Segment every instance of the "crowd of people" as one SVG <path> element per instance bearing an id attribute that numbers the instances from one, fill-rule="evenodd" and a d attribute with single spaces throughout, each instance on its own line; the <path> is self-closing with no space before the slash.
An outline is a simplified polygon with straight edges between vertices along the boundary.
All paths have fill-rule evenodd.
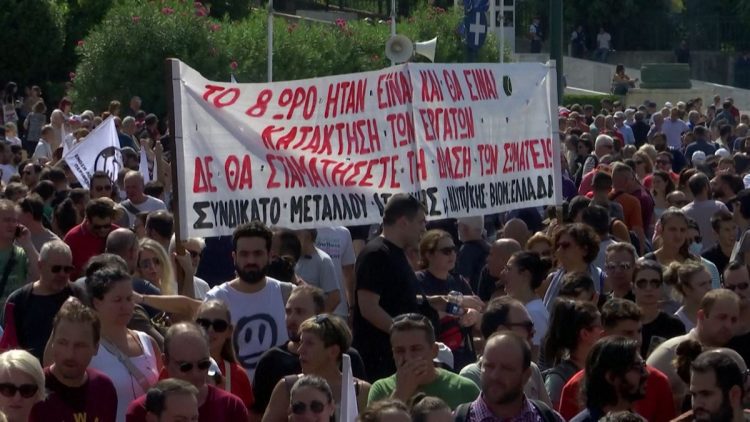
<path id="1" fill-rule="evenodd" d="M 559 118 L 564 205 L 427 222 L 422 202 L 399 192 L 387 201 L 380 225 L 291 230 L 254 221 L 237 227 L 231 237 L 215 240 L 189 238 L 176 245 L 169 165 L 173 146 L 156 117 L 143 111 L 136 96 L 124 111 L 115 100 L 106 112 L 72 114 L 73 104 L 65 98 L 48 117 L 40 89 L 32 87 L 36 101 L 15 101 L 15 117 L 4 108 L 4 137 L 0 145 L 3 197 L 0 201 L 0 296 L 3 302 L 0 366 L 0 410 L 9 421 L 351 421 L 342 403 L 357 407 L 360 421 L 655 421 L 744 421 L 750 398 L 746 360 L 750 358 L 750 172 L 749 117 L 718 97 L 705 109 L 700 99 L 657 107 L 653 102 L 631 107 L 604 101 L 595 115 L 593 106 L 560 107 Z M 87 133 L 109 116 L 115 116 L 125 165 L 115 182 L 105 173 L 93 173 L 88 190 L 81 187 L 61 156 L 64 149 L 84 141 Z M 148 184 L 139 170 L 141 150 L 156 174 Z M 223 262 L 230 262 L 231 275 L 221 278 Z"/>

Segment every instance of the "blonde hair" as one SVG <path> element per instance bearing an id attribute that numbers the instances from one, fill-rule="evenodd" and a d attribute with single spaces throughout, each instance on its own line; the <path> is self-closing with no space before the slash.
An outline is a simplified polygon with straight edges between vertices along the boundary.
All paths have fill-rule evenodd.
<path id="1" fill-rule="evenodd" d="M 177 294 L 177 285 L 175 277 L 175 272 L 170 257 L 162 246 L 154 240 L 149 238 L 144 238 L 139 241 L 138 263 L 140 262 L 141 254 L 143 251 L 147 250 L 155 254 L 161 263 L 161 273 L 159 279 L 159 286 L 162 295 L 173 295 Z M 142 277 L 139 265 L 139 275 Z"/>
<path id="2" fill-rule="evenodd" d="M 30 377 L 38 388 L 35 398 L 36 403 L 45 399 L 45 378 L 43 370 L 37 358 L 32 355 L 27 351 L 18 349 L 13 349 L 0 354 L 0 372 L 9 372 L 12 368 L 24 373 Z"/>

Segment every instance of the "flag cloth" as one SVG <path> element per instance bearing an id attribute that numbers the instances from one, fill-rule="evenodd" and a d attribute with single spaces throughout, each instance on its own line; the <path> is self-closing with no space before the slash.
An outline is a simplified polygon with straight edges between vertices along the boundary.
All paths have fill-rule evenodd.
<path id="1" fill-rule="evenodd" d="M 90 179 L 94 172 L 102 171 L 108 174 L 112 183 L 116 183 L 117 175 L 122 166 L 122 159 L 118 137 L 113 117 L 109 117 L 92 131 L 88 136 L 70 148 L 63 157 L 73 173 L 84 188 L 88 189 L 90 185 Z"/>
<path id="2" fill-rule="evenodd" d="M 343 354 L 342 371 L 341 411 L 340 421 L 352 422 L 356 420 L 358 415 L 358 411 L 357 400 L 351 366 L 351 357 L 347 354 Z"/>
<path id="3" fill-rule="evenodd" d="M 152 169 L 149 168 L 149 164 L 146 152 L 144 147 L 140 148 L 139 168 L 139 172 L 143 175 L 144 183 L 149 183 L 150 181 L 157 180 L 158 176 L 157 170 L 158 162 L 155 158 Z"/>

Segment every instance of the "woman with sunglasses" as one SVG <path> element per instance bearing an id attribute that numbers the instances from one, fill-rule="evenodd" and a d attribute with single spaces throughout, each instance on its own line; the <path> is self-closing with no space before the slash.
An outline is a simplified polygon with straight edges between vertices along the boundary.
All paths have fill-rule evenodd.
<path id="1" fill-rule="evenodd" d="M 697 320 L 697 314 L 702 298 L 707 292 L 711 290 L 712 279 L 710 274 L 705 267 L 696 262 L 688 262 L 684 263 L 674 263 L 670 264 L 665 273 L 664 280 L 667 285 L 672 287 L 673 291 L 681 298 L 681 306 L 674 314 L 684 325 L 686 330 L 690 330 L 695 327 Z"/>
<path id="2" fill-rule="evenodd" d="M 554 300 L 558 295 L 565 274 L 572 272 L 587 272 L 595 283 L 596 292 L 600 293 L 607 290 L 604 285 L 605 276 L 602 270 L 592 264 L 598 255 L 600 241 L 594 230 L 590 226 L 579 223 L 563 226 L 555 235 L 555 255 L 559 269 L 548 276 L 547 280 L 549 286 L 546 290 L 543 301 L 546 307 L 550 312 Z"/>
<path id="3" fill-rule="evenodd" d="M 341 394 L 343 378 L 340 368 L 343 353 L 351 346 L 351 332 L 343 320 L 335 316 L 327 314 L 322 314 L 306 320 L 299 326 L 300 344 L 298 351 L 302 374 L 284 377 L 277 383 L 271 395 L 270 401 L 262 420 L 264 422 L 287 422 L 287 413 L 291 389 L 295 382 L 304 375 L 314 375 L 323 378 L 331 388 L 336 406 L 336 421 L 349 422 L 340 418 L 341 412 L 339 408 L 341 401 Z M 366 407 L 370 386 L 367 382 L 354 378 L 358 407 L 362 412 Z"/>
<path id="4" fill-rule="evenodd" d="M 660 305 L 663 295 L 663 274 L 662 267 L 658 262 L 651 260 L 642 260 L 637 262 L 633 273 L 632 288 L 635 298 L 635 302 L 641 310 L 642 331 L 641 354 L 645 359 L 663 340 L 685 334 L 685 326 L 678 318 L 661 310 Z"/>
<path id="5" fill-rule="evenodd" d="M 636 151 L 633 155 L 633 159 L 636 165 L 635 170 L 636 176 L 638 181 L 642 184 L 646 177 L 652 174 L 653 170 L 653 161 L 646 152 L 642 151 Z"/>
<path id="6" fill-rule="evenodd" d="M 533 252 L 520 251 L 513 254 L 502 271 L 501 279 L 504 283 L 506 294 L 523 303 L 531 318 L 535 330 L 532 341 L 532 360 L 538 363 L 539 352 L 543 338 L 547 333 L 549 322 L 549 314 L 541 299 L 537 296 L 536 291 L 546 278 L 551 265 L 549 261 L 541 259 L 539 255 Z"/>
<path id="7" fill-rule="evenodd" d="M 137 262 L 138 275 L 158 289 L 159 289 L 162 295 L 172 295 L 177 294 L 177 286 L 174 269 L 171 261 L 166 251 L 160 244 L 153 240 L 148 238 L 140 239 Z"/>
<path id="8" fill-rule="evenodd" d="M 585 366 L 585 362 L 589 351 L 602 334 L 601 316 L 596 306 L 590 302 L 576 301 L 565 298 L 557 298 L 554 304 L 549 329 L 544 339 L 544 361 L 551 368 L 543 372 L 546 388 L 554 408 L 558 408 L 563 387 L 572 376 Z"/>
<path id="9" fill-rule="evenodd" d="M 661 216 L 670 206 L 669 202 L 667 200 L 667 194 L 675 190 L 675 185 L 669 174 L 664 171 L 658 170 L 653 173 L 651 180 L 652 182 L 651 193 L 654 200 L 654 217 L 658 220 Z"/>
<path id="10" fill-rule="evenodd" d="M 312 375 L 304 375 L 295 382 L 290 391 L 290 400 L 288 412 L 288 420 L 291 422 L 333 422 L 335 419 L 334 414 L 336 409 L 331 389 L 326 380 L 320 377 Z"/>
<path id="11" fill-rule="evenodd" d="M 467 296 L 472 296 L 473 292 L 465 280 L 452 274 L 456 263 L 456 249 L 453 239 L 450 234 L 442 230 L 437 229 L 426 232 L 423 236 L 419 246 L 420 258 L 419 266 L 421 270 L 416 272 L 418 291 L 427 296 L 447 296 L 450 292 L 455 291 Z M 471 341 L 470 328 L 480 320 L 480 314 L 474 309 L 459 310 L 452 313 L 447 311 L 439 313 L 440 320 L 436 329 L 437 340 L 445 344 L 452 351 L 454 358 L 454 368 L 460 368 L 477 360 L 472 345 L 466 343 Z"/>
<path id="12" fill-rule="evenodd" d="M 45 379 L 42 367 L 36 358 L 24 350 L 11 350 L 0 354 L 0 409 L 10 422 L 27 422 L 34 405 L 44 399 L 45 391 Z"/>
<path id="13" fill-rule="evenodd" d="M 145 394 L 158 380 L 158 376 L 163 366 L 160 357 L 160 351 L 154 339 L 142 332 L 128 329 L 127 326 L 132 317 L 135 304 L 133 300 L 132 280 L 130 274 L 120 268 L 104 268 L 97 271 L 86 280 L 87 295 L 101 323 L 101 338 L 98 351 L 90 363 L 90 367 L 106 373 L 114 384 L 118 399 L 117 422 L 124 422 L 128 405 L 137 398 Z"/>
<path id="14" fill-rule="evenodd" d="M 236 357 L 232 340 L 233 328 L 229 309 L 223 301 L 217 300 L 209 300 L 201 304 L 197 311 L 195 322 L 206 330 L 209 337 L 211 358 L 215 360 L 223 376 L 223 384 L 218 387 L 239 397 L 248 408 L 254 403 L 253 391 L 246 371 L 239 365 Z"/>

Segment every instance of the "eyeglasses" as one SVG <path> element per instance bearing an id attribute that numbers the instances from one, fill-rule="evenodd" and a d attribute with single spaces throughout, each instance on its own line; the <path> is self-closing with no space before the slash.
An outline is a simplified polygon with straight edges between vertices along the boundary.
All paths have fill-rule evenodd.
<path id="1" fill-rule="evenodd" d="M 30 398 L 34 396 L 38 391 L 38 386 L 34 384 L 27 384 L 17 385 L 10 383 L 0 383 L 0 393 L 5 397 L 10 398 L 15 397 L 16 393 L 20 393 L 22 398 Z"/>
<path id="2" fill-rule="evenodd" d="M 103 186 L 95 186 L 94 189 L 97 192 L 107 191 L 111 191 L 112 190 L 112 186 L 110 185 L 105 185 Z"/>
<path id="3" fill-rule="evenodd" d="M 211 365 L 210 359 L 205 359 L 194 363 L 190 362 L 186 362 L 180 363 L 178 365 L 179 370 L 184 373 L 190 372 L 195 366 L 199 371 L 204 371 L 208 370 Z"/>
<path id="4" fill-rule="evenodd" d="M 746 282 L 742 282 L 734 285 L 730 285 L 724 284 L 724 287 L 729 290 L 734 291 L 742 291 L 747 290 L 749 286 L 750 288 L 750 283 Z"/>
<path id="5" fill-rule="evenodd" d="M 56 274 L 61 272 L 62 270 L 65 274 L 69 274 L 74 271 L 74 267 L 72 266 L 57 265 L 53 265 L 52 267 L 51 265 L 51 271 Z"/>
<path id="6" fill-rule="evenodd" d="M 150 259 L 145 259 L 140 261 L 139 263 L 139 267 L 145 269 L 153 267 L 161 266 L 161 262 L 160 259 L 156 258 L 148 258 Z"/>
<path id="7" fill-rule="evenodd" d="M 661 287 L 662 283 L 663 282 L 659 279 L 639 279 L 634 282 L 635 286 L 639 289 L 646 289 L 647 287 L 653 289 L 657 289 Z"/>
<path id="8" fill-rule="evenodd" d="M 572 243 L 570 242 L 558 242 L 556 246 L 557 250 L 558 249 L 566 250 L 572 246 Z"/>
<path id="9" fill-rule="evenodd" d="M 622 271 L 626 271 L 630 270 L 632 266 L 630 263 L 626 262 L 612 262 L 610 263 L 606 263 L 605 265 L 605 269 L 609 271 L 614 271 L 618 270 Z"/>
<path id="10" fill-rule="evenodd" d="M 223 333 L 228 329 L 229 325 L 227 321 L 219 319 L 211 320 L 204 318 L 198 318 L 195 322 L 206 330 L 213 327 L 214 332 L 219 333 Z"/>
<path id="11" fill-rule="evenodd" d="M 313 400 L 309 404 L 302 402 L 296 402 L 292 404 L 292 413 L 297 415 L 301 415 L 306 413 L 309 406 L 310 411 L 316 414 L 322 413 L 325 408 L 325 404 L 321 401 Z"/>
<path id="12" fill-rule="evenodd" d="M 455 246 L 449 246 L 451 247 L 446 247 L 437 249 L 437 251 L 444 255 L 448 256 L 453 254 L 456 253 L 456 249 Z"/>

